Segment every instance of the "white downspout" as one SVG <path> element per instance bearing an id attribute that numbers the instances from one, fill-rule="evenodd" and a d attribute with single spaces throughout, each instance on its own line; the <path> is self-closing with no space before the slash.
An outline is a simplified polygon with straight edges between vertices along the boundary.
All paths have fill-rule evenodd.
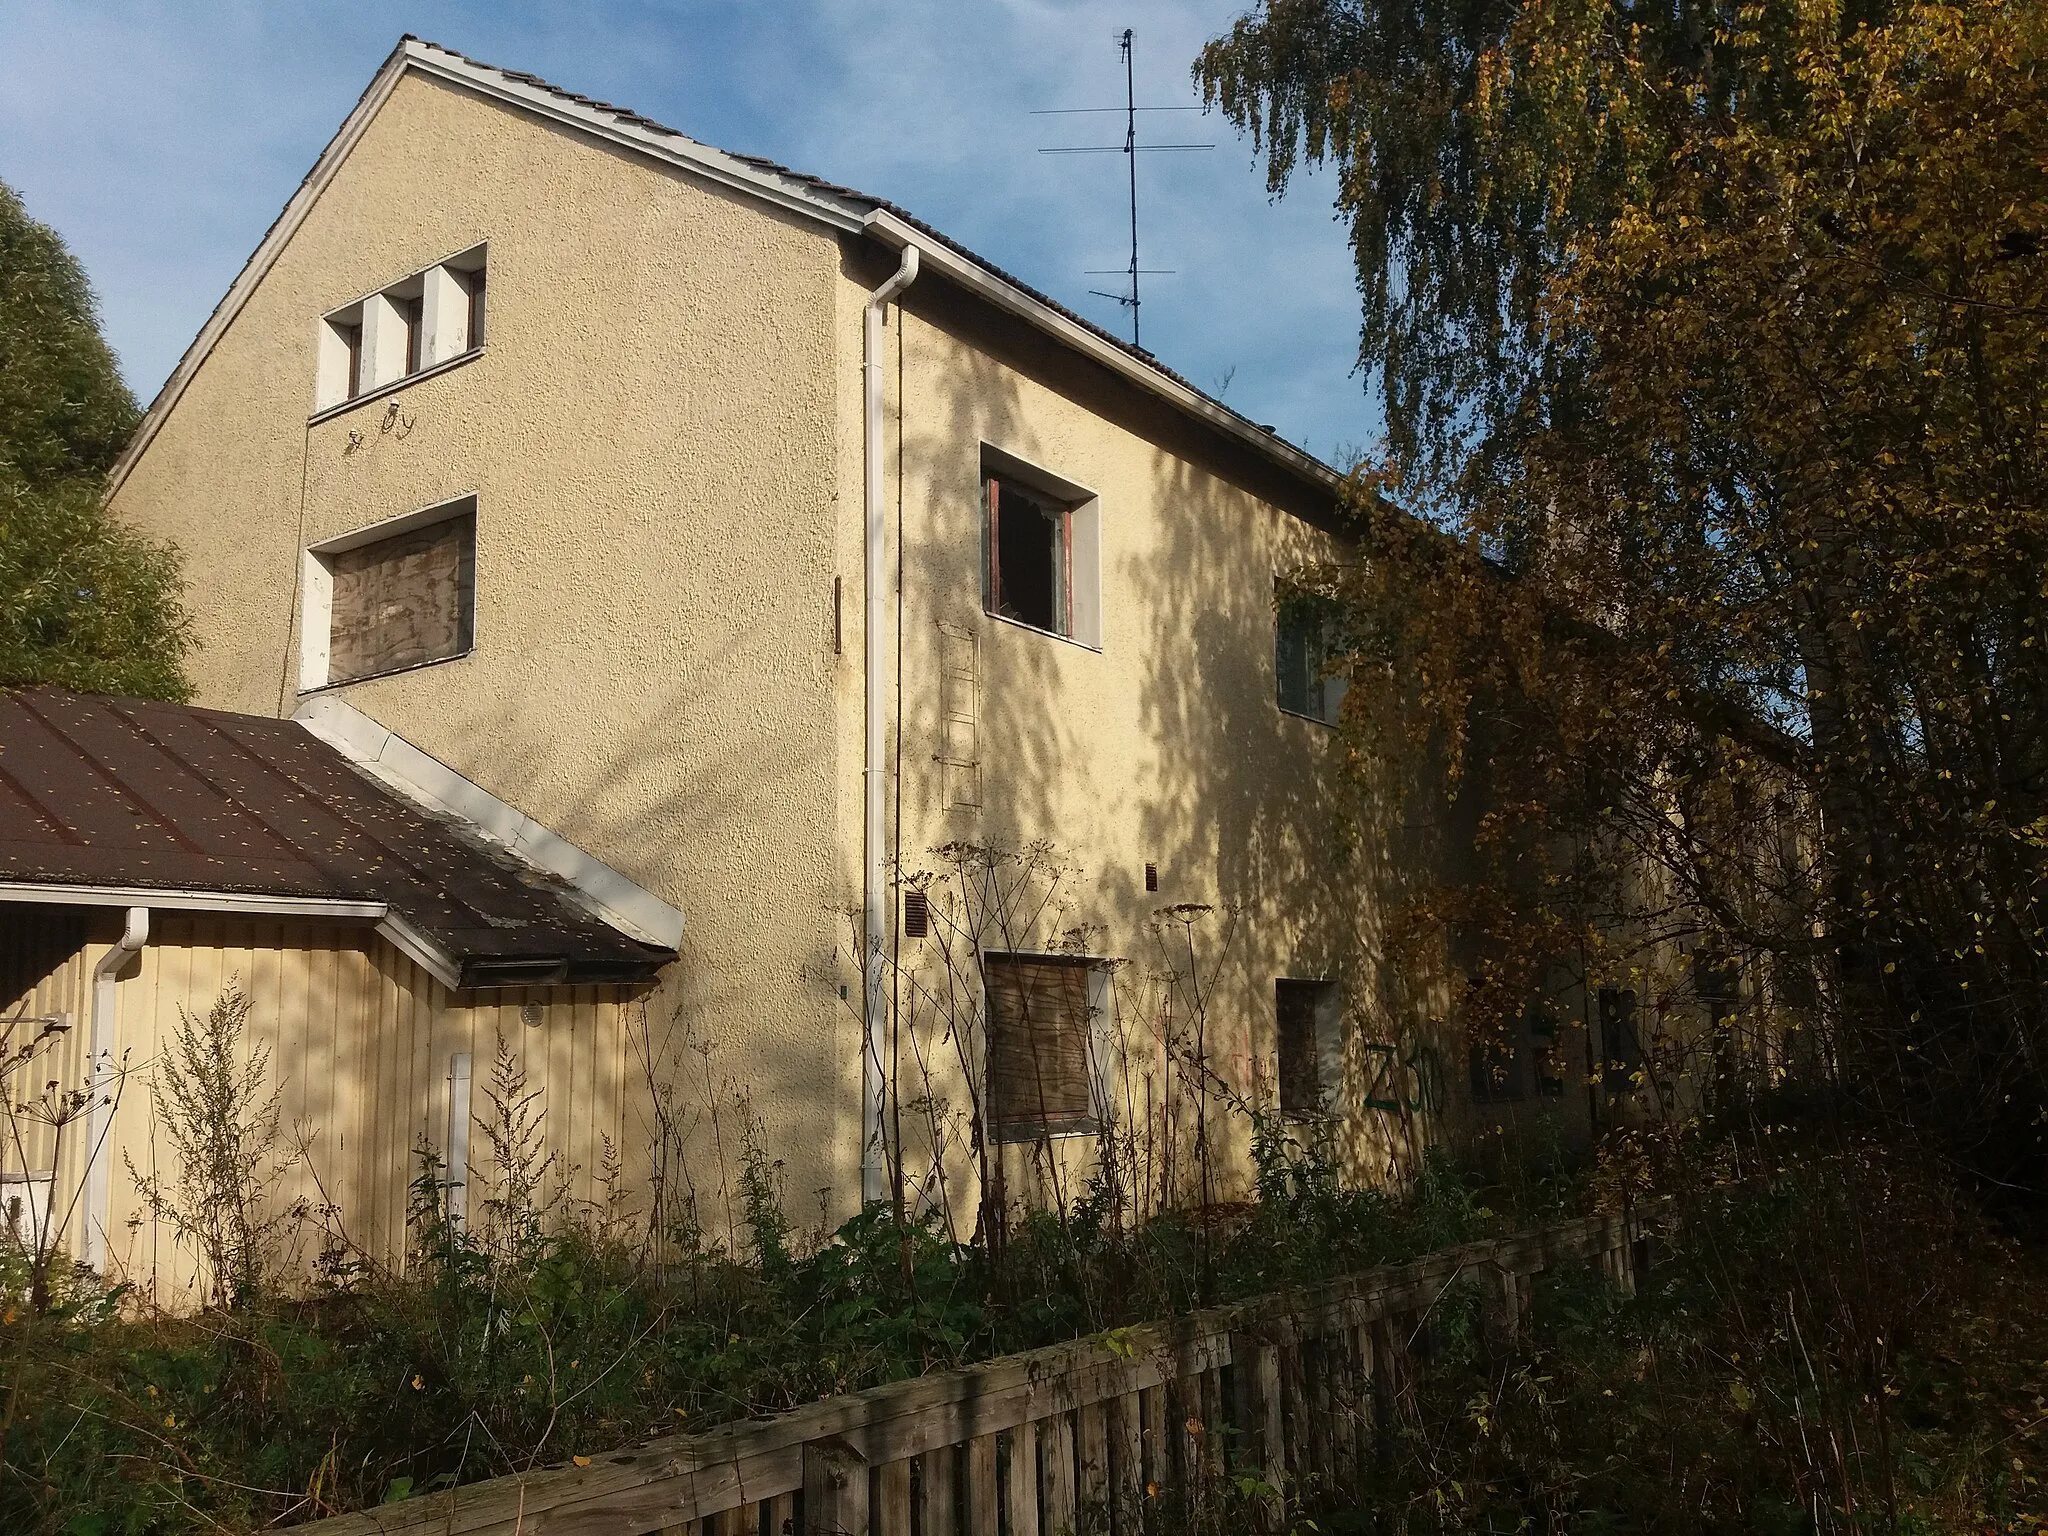
<path id="1" fill-rule="evenodd" d="M 864 987 L 862 1204 L 885 1199 L 889 1193 L 884 1138 L 886 1085 L 883 1068 L 887 998 L 885 979 L 887 847 L 884 809 L 886 797 L 883 635 L 886 627 L 886 523 L 884 499 L 884 409 L 883 332 L 885 307 L 916 279 L 919 263 L 917 248 L 905 246 L 897 272 L 872 293 L 865 307 L 863 351 L 865 488 L 865 691 L 863 974 Z"/>
<path id="2" fill-rule="evenodd" d="M 104 1274 L 107 1262 L 110 1179 L 108 1152 L 112 1126 L 117 975 L 148 940 L 150 919 L 149 908 L 129 907 L 121 938 L 97 963 L 93 972 L 90 1037 L 91 1069 L 85 1202 L 85 1262 L 89 1268 Z"/>

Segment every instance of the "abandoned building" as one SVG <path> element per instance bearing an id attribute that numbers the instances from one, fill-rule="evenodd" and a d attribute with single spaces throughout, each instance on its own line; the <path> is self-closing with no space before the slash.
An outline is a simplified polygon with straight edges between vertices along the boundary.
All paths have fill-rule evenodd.
<path id="1" fill-rule="evenodd" d="M 658 1079 L 760 1137 L 796 1210 L 835 1223 L 903 1175 L 912 1199 L 972 1217 L 992 1180 L 1008 1201 L 1058 1198 L 1122 1132 L 1148 1199 L 1189 1198 L 1191 1127 L 1208 1125 L 1214 1198 L 1243 1188 L 1250 1104 L 1321 1121 L 1354 1178 L 1382 1178 L 1453 1127 L 1545 1114 L 1583 1135 L 1593 1054 L 1537 1024 L 1472 1074 L 1443 989 L 1387 973 L 1376 890 L 1412 848 L 1398 805 L 1363 812 L 1343 776 L 1315 606 L 1287 600 L 1291 572 L 1346 554 L 1341 475 L 887 202 L 696 141 L 637 115 L 409 38 L 394 51 L 177 366 L 112 477 L 112 511 L 183 552 L 195 637 L 195 709 L 25 691 L 0 705 L 0 1009 L 68 1021 L 77 1071 L 143 1070 L 168 1028 L 236 982 L 323 1193 L 369 1249 L 396 1251 L 416 1149 L 429 1143 L 464 1182 L 478 1084 L 502 1044 L 545 1090 L 550 1140 L 590 1201 L 608 1156 L 644 1186 Z M 158 1265 L 151 1221 L 104 1186 L 150 1154 L 148 1092 L 130 1085 L 99 1150 L 0 1152 L 6 1177 L 43 1207 L 91 1184 L 78 1251 L 137 1270 Z M 685 1127 L 699 1192 L 721 1181 L 702 1113 Z"/>

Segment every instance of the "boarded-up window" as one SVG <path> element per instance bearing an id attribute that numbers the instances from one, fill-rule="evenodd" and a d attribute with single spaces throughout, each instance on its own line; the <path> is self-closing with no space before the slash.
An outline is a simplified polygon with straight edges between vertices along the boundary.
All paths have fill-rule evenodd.
<path id="1" fill-rule="evenodd" d="M 1089 995 L 1090 963 L 1076 958 L 987 956 L 989 1114 L 997 1139 L 1028 1139 L 1038 1135 L 1094 1129 L 1089 1063 L 1090 1010 Z"/>
<path id="2" fill-rule="evenodd" d="M 325 556 L 332 578 L 328 682 L 343 682 L 453 657 L 469 650 L 473 641 L 474 511 L 472 506 L 456 515 L 373 542 Z"/>

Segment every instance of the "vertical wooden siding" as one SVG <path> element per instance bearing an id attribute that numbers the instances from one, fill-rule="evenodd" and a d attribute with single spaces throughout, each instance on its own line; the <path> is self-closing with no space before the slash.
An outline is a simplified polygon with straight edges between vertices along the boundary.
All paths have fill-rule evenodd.
<path id="1" fill-rule="evenodd" d="M 0 904 L 0 1019 L 62 1015 L 69 1026 L 62 1036 L 1 1082 L 0 1089 L 12 1104 L 37 1099 L 54 1080 L 60 1093 L 82 1083 L 88 1070 L 91 978 L 85 943 L 95 915 L 81 910 Z M 52 1219 L 61 1219 L 83 1176 L 86 1128 L 82 1120 L 64 1130 L 62 1141 L 27 1115 L 0 1116 L 0 1174 L 56 1172 L 52 1188 Z M 25 1022 L 14 1026 L 6 1051 L 10 1056 L 35 1027 Z"/>
<path id="2" fill-rule="evenodd" d="M 291 1164 L 279 1185 L 279 1201 L 333 1208 L 332 1222 L 371 1262 L 391 1268 L 403 1263 L 408 1193 L 422 1141 L 442 1152 L 447 1138 L 449 1060 L 465 1050 L 474 1058 L 473 1117 L 489 1119 L 492 1064 L 501 1038 L 542 1098 L 547 1149 L 557 1154 L 572 1205 L 601 1201 L 604 1148 L 620 1144 L 627 1117 L 629 991 L 613 987 L 538 988 L 454 994 L 365 926 L 325 925 L 294 919 L 229 919 L 158 912 L 148 945 L 117 986 L 117 1053 L 126 1066 L 111 1142 L 110 1248 L 114 1270 L 169 1305 L 190 1304 L 196 1276 L 192 1258 L 140 1200 L 134 1175 L 171 1177 L 170 1152 L 153 1107 L 151 1086 L 182 1012 L 202 1017 L 231 985 L 250 998 L 247 1047 L 268 1052 L 267 1087 L 278 1094 L 282 1154 Z M 115 937 L 96 915 L 89 936 L 49 915 L 0 915 L 0 1012 L 70 1012 L 75 1021 L 61 1056 L 64 1081 L 82 1081 L 87 1070 L 91 968 Z M 495 1175 L 489 1138 L 471 1127 L 471 1212 L 479 1217 Z M 73 1148 L 58 1171 L 58 1199 L 83 1176 L 83 1148 Z M 319 1254 L 320 1234 L 308 1225 L 287 1257 L 306 1266 Z M 81 1251 L 81 1222 L 66 1234 L 73 1252 Z M 539 1005 L 538 1022 L 522 1020 L 528 1003 Z"/>

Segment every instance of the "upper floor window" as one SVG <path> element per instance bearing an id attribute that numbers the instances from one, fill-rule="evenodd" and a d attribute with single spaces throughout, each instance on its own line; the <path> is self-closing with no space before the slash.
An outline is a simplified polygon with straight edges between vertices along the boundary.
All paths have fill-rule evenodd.
<path id="1" fill-rule="evenodd" d="M 304 690 L 386 674 L 466 654 L 474 644 L 475 500 L 467 497 L 310 548 L 305 557 L 300 688 Z"/>
<path id="2" fill-rule="evenodd" d="M 324 316 L 320 327 L 316 412 L 328 410 L 422 371 L 471 355 L 483 346 L 485 330 L 486 248 L 480 245 Z"/>
<path id="3" fill-rule="evenodd" d="M 1092 493 L 986 447 L 982 456 L 983 607 L 993 615 L 1095 648 L 1100 648 L 1099 501 Z"/>
<path id="4" fill-rule="evenodd" d="M 1276 702 L 1282 711 L 1335 725 L 1347 685 L 1344 678 L 1331 670 L 1338 653 L 1338 606 L 1330 599 L 1298 590 L 1284 582 L 1275 582 L 1275 638 Z"/>

